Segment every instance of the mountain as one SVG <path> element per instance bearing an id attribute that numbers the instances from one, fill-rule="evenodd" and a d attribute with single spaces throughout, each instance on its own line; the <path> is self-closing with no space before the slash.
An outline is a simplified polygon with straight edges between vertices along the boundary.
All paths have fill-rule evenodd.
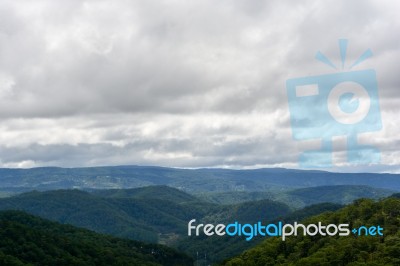
<path id="1" fill-rule="evenodd" d="M 78 228 L 68 225 L 64 225 L 37 217 L 18 211 L 2 211 L 0 214 L 0 265 L 7 265 L 116 265 L 193 265 L 193 260 L 186 255 L 175 251 L 170 248 L 154 244 L 147 244 L 135 241 L 115 238 L 110 236 L 102 235 L 83 229 Z"/>
<path id="2" fill-rule="evenodd" d="M 264 239 L 260 237 L 255 237 L 250 241 L 246 241 L 244 237 L 234 236 L 236 237 L 224 237 L 212 236 L 208 237 L 204 235 L 193 237 L 188 237 L 184 238 L 175 244 L 173 247 L 179 250 L 181 250 L 190 255 L 195 259 L 196 265 L 208 265 L 208 263 L 216 263 L 233 256 L 241 253 L 245 250 L 250 248 L 258 244 Z M 300 218 L 304 218 L 330 211 L 334 211 L 343 207 L 342 205 L 327 203 L 323 203 L 305 207 L 307 208 L 302 209 L 282 215 L 277 218 L 274 216 L 269 216 L 268 211 L 264 210 L 264 215 L 261 210 L 257 212 L 257 221 L 269 222 L 284 221 L 291 222 Z M 245 204 L 237 204 L 243 207 L 250 205 L 251 201 Z M 214 224 L 218 222 L 214 220 Z"/>
<path id="3" fill-rule="evenodd" d="M 393 190 L 374 188 L 366 186 L 354 185 L 341 185 L 337 186 L 324 186 L 304 188 L 294 190 L 287 192 L 288 196 L 298 201 L 300 201 L 305 205 L 327 202 L 342 204 L 347 204 L 352 202 L 356 199 L 363 198 L 378 199 L 387 197 L 395 192 Z"/>
<path id="4" fill-rule="evenodd" d="M 120 198 L 143 199 L 154 199 L 165 200 L 177 203 L 191 202 L 198 201 L 196 197 L 174 188 L 163 185 L 155 186 L 150 186 L 138 188 L 126 189 L 112 189 L 96 190 L 92 192 L 93 194 L 108 198 Z"/>
<path id="5" fill-rule="evenodd" d="M 240 192 L 219 192 L 199 193 L 195 195 L 200 199 L 213 203 L 224 204 L 228 204 L 266 199 L 282 202 L 294 208 L 302 208 L 309 205 L 327 202 L 342 204 L 348 204 L 359 198 L 365 198 L 378 199 L 386 197 L 394 193 L 394 190 L 385 189 L 356 185 L 339 185 L 335 186 L 322 186 L 294 189 L 262 191 Z"/>
<path id="6" fill-rule="evenodd" d="M 287 223 L 291 223 L 296 221 L 300 221 L 312 216 L 320 214 L 326 212 L 332 212 L 340 209 L 344 207 L 344 205 L 334 203 L 324 202 L 325 203 L 320 203 L 307 206 L 301 209 L 296 210 L 287 215 L 280 217 L 273 222 L 275 222 L 282 221 Z"/>
<path id="7" fill-rule="evenodd" d="M 12 209 L 25 211 L 44 218 L 85 228 L 98 232 L 132 239 L 170 244 L 187 233 L 187 223 L 192 219 L 207 221 L 229 222 L 236 219 L 247 222 L 255 222 L 259 219 L 272 219 L 290 213 L 290 208 L 282 203 L 266 200 L 229 205 L 219 205 L 203 202 L 190 195 L 176 189 L 163 186 L 156 186 L 135 189 L 96 191 L 92 193 L 76 190 L 60 190 L 39 192 L 37 191 L 20 194 L 12 197 L 0 199 L 0 210 Z"/>
<path id="8" fill-rule="evenodd" d="M 157 242 L 164 238 L 169 238 L 171 234 L 175 234 L 186 232 L 186 227 L 187 221 L 194 217 L 202 217 L 214 206 L 211 204 L 201 204 L 201 203 L 189 205 L 165 200 L 160 200 L 160 195 L 166 195 L 168 190 L 168 198 L 182 198 L 182 194 L 179 190 L 162 187 L 155 188 L 144 188 L 143 190 L 147 191 L 154 190 L 155 199 L 145 198 L 134 198 L 102 197 L 98 195 L 83 191 L 75 190 L 62 190 L 38 192 L 38 191 L 25 193 L 7 198 L 0 199 L 0 210 L 14 209 L 18 210 L 22 210 L 44 218 L 85 228 L 98 232 L 110 234 L 121 237 L 152 242 Z M 122 195 L 130 194 L 130 191 L 120 192 L 113 191 Z M 189 194 L 185 197 L 192 199 Z M 135 191 L 139 194 L 143 195 L 145 194 Z M 176 193 L 176 197 L 172 195 Z"/>
<path id="9" fill-rule="evenodd" d="M 225 247 L 211 245 L 208 239 L 201 240 L 196 238 L 188 239 L 187 234 L 187 224 L 192 218 L 200 222 L 211 221 L 226 223 L 232 222 L 237 219 L 244 222 L 254 223 L 260 219 L 272 220 L 290 213 L 291 209 L 286 205 L 282 203 L 266 200 L 229 205 L 219 205 L 203 202 L 190 195 L 176 189 L 163 186 L 155 186 L 135 189 L 121 190 L 93 191 L 92 193 L 76 190 L 37 191 L 20 194 L 12 197 L 0 199 L 0 210 L 6 210 L 13 209 L 25 211 L 38 216 L 63 223 L 86 228 L 98 232 L 126 238 L 162 243 L 178 248 L 182 251 L 204 250 L 206 246 L 211 248 L 209 254 L 210 258 L 218 258 L 213 253 L 218 252 L 222 259 L 239 253 L 249 246 L 243 246 L 243 239 L 222 239 L 229 244 Z"/>
<path id="10" fill-rule="evenodd" d="M 195 193 L 196 197 L 202 200 L 213 203 L 225 205 L 231 204 L 235 204 L 245 202 L 261 200 L 266 199 L 271 199 L 275 198 L 277 193 L 279 194 L 286 193 L 287 189 L 283 190 L 273 191 L 239 191 L 217 192 L 207 192 Z"/>
<path id="11" fill-rule="evenodd" d="M 269 199 L 221 205 L 205 202 L 178 189 L 160 185 L 147 187 L 130 189 L 95 190 L 91 192 L 76 190 L 35 191 L 21 194 L 7 198 L 0 199 L 0 210 L 15 209 L 25 211 L 38 216 L 63 223 L 86 228 L 98 232 L 131 239 L 157 243 L 166 244 L 186 253 L 196 259 L 199 252 L 202 258 L 207 257 L 207 262 L 216 262 L 241 253 L 244 250 L 252 247 L 263 239 L 254 239 L 249 242 L 242 237 L 187 237 L 187 224 L 192 219 L 196 219 L 198 223 L 230 223 L 236 221 L 243 223 L 255 223 L 259 221 L 273 222 L 277 220 L 288 221 L 298 220 L 327 211 L 333 211 L 339 209 L 342 205 L 326 203 L 309 206 L 303 209 L 293 210 L 292 206 Z M 338 190 L 334 187 L 326 187 L 325 194 L 330 195 L 330 190 L 336 191 L 353 191 L 346 187 L 342 187 Z M 320 189 L 314 188 L 316 192 L 310 191 L 308 193 L 317 193 Z M 306 194 L 298 194 L 298 197 L 308 195 Z M 339 200 L 343 193 L 338 193 Z"/>
<path id="12" fill-rule="evenodd" d="M 378 188 L 382 188 L 400 191 L 400 179 L 398 174 L 352 173 L 334 173 L 322 171 L 300 170 L 277 168 L 246 170 L 212 169 L 184 169 L 157 167 L 135 166 L 116 166 L 112 167 L 66 168 L 48 167 L 25 169 L 12 169 L 4 168 L 0 169 L 0 195 L 6 195 L 10 193 L 25 192 L 34 189 L 39 191 L 61 189 L 120 189 L 133 188 L 154 185 L 165 185 L 178 188 L 189 193 L 243 191 L 275 191 L 279 189 L 292 189 L 319 186 L 350 185 L 363 185 Z"/>
<path id="13" fill-rule="evenodd" d="M 275 218 L 280 216 L 289 214 L 291 212 L 291 208 L 284 203 L 272 201 L 272 200 L 265 199 L 261 200 L 241 203 L 237 204 L 227 205 L 220 206 L 217 210 L 216 208 L 213 212 L 208 213 L 208 215 L 202 218 L 202 222 L 213 223 L 221 223 L 232 222 L 237 221 L 243 223 L 255 223 L 259 221 L 271 220 Z"/>
<path id="14" fill-rule="evenodd" d="M 302 233 L 297 236 L 290 236 L 284 241 L 279 237 L 272 237 L 267 239 L 260 244 L 246 251 L 239 256 L 226 261 L 224 265 L 230 266 L 234 265 L 238 266 L 245 265 L 400 265 L 400 199 L 395 197 L 391 197 L 375 202 L 369 199 L 361 199 L 356 201 L 352 204 L 334 212 L 329 212 L 309 218 L 303 221 L 304 225 L 311 224 L 333 224 L 350 223 L 350 230 L 359 228 L 362 226 L 375 226 L 380 225 L 383 229 L 383 236 L 362 235 L 360 236 L 353 233 L 347 236 L 334 236 L 324 237 L 320 235 L 312 236 L 304 236 Z"/>

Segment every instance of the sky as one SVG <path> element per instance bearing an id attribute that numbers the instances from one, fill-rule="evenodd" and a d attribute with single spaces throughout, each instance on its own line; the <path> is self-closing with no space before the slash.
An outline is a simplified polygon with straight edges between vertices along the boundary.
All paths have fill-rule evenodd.
<path id="1" fill-rule="evenodd" d="M 347 60 L 352 63 L 368 48 L 374 55 L 351 70 L 375 69 L 378 85 L 382 130 L 361 135 L 359 141 L 380 148 L 382 165 L 351 166 L 344 161 L 345 145 L 339 143 L 335 153 L 335 167 L 352 171 L 381 171 L 398 172 L 400 168 L 400 135 L 399 122 L 400 77 L 398 73 L 400 58 L 400 3 L 394 0 L 358 1 L 282 1 L 240 0 L 152 1 L 77 1 L 14 1 L 0 0 L 0 167 L 19 167 L 56 166 L 68 167 L 129 164 L 192 168 L 205 167 L 247 168 L 268 167 L 298 167 L 300 153 L 319 142 L 293 140 L 286 86 L 286 79 L 336 73 L 342 70 L 335 70 L 315 59 L 316 52 L 320 51 L 336 65 L 340 65 L 339 39 L 348 39 Z"/>

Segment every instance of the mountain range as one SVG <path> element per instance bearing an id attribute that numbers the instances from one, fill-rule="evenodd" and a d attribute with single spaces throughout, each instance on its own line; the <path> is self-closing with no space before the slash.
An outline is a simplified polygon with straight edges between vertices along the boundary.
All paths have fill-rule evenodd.
<path id="1" fill-rule="evenodd" d="M 275 194 L 292 201 L 280 202 L 275 199 L 260 197 L 251 201 L 242 200 L 224 204 L 220 204 L 202 199 L 178 189 L 162 185 L 128 189 L 113 189 L 84 191 L 75 189 L 71 190 L 37 191 L 28 192 L 5 198 L 0 199 L 0 210 L 19 210 L 65 224 L 69 224 L 118 237 L 169 245 L 189 254 L 194 258 L 198 252 L 208 255 L 209 261 L 221 261 L 257 244 L 262 239 L 256 239 L 250 243 L 239 237 L 230 238 L 202 237 L 187 237 L 187 224 L 192 218 L 200 222 L 219 223 L 228 223 L 236 220 L 245 223 L 255 223 L 259 221 L 290 220 L 304 218 L 327 211 L 338 210 L 343 205 L 331 203 L 319 203 L 329 201 L 344 204 L 353 199 L 362 197 L 379 198 L 389 195 L 392 191 L 361 186 L 332 186 L 290 190 L 282 194 Z M 299 202 L 308 207 L 299 209 Z M 343 195 L 347 195 L 346 202 L 343 202 Z"/>
<path id="2" fill-rule="evenodd" d="M 210 169 L 183 169 L 146 166 L 115 166 L 111 167 L 69 168 L 48 167 L 25 169 L 12 169 L 4 168 L 0 169 L 0 192 L 4 195 L 17 192 L 25 192 L 34 189 L 42 191 L 60 189 L 80 189 L 84 190 L 97 189 L 111 189 L 143 187 L 153 185 L 165 185 L 177 188 L 190 193 L 214 192 L 251 191 L 276 191 L 280 189 L 289 189 L 322 186 L 351 185 L 361 185 L 400 191 L 400 176 L 396 174 L 358 173 L 335 173 L 323 171 L 286 169 L 282 168 L 271 168 L 248 170 Z"/>
<path id="3" fill-rule="evenodd" d="M 246 223 L 282 221 L 296 221 L 326 212 L 336 211 L 360 198 L 366 198 L 378 200 L 400 191 L 400 175 L 392 174 L 354 174 L 332 173 L 323 171 L 295 170 L 279 168 L 246 170 L 208 169 L 181 169 L 157 167 L 127 166 L 113 167 L 67 168 L 48 167 L 27 169 L 0 169 L 0 210 L 19 210 L 42 218 L 91 230 L 100 233 L 128 239 L 168 245 L 188 254 L 199 263 L 215 263 L 239 254 L 261 242 L 263 238 L 255 238 L 250 242 L 245 241 L 243 237 L 187 237 L 187 223 L 192 219 L 206 223 L 229 223 L 235 221 Z"/>

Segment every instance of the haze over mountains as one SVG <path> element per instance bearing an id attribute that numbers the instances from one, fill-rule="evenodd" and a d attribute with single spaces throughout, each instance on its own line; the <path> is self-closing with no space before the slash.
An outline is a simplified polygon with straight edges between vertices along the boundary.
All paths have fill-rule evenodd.
<path id="1" fill-rule="evenodd" d="M 260 191 L 311 187 L 320 186 L 345 185 L 364 185 L 376 188 L 381 188 L 400 191 L 400 174 L 354 173 L 334 173 L 321 171 L 297 170 L 277 168 L 246 170 L 212 169 L 182 169 L 158 167 L 132 166 L 115 166 L 113 167 L 69 168 L 50 167 L 26 169 L 0 169 L 0 185 L 2 193 L 29 191 L 33 189 L 40 190 L 67 189 L 75 188 L 82 189 L 101 189 L 142 187 L 152 185 L 168 185 L 191 193 L 200 192 L 253 191 Z"/>

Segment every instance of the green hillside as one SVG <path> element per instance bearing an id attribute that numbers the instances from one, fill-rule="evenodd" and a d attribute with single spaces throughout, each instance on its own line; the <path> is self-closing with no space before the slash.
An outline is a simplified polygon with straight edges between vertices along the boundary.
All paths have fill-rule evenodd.
<path id="1" fill-rule="evenodd" d="M 161 186 L 150 186 L 138 188 L 126 189 L 120 189 L 98 190 L 93 192 L 93 194 L 98 195 L 103 197 L 114 198 L 122 198 L 145 199 L 154 199 L 165 200 L 177 203 L 189 202 L 194 201 L 199 201 L 196 197 L 174 188 L 163 185 Z"/>
<path id="2" fill-rule="evenodd" d="M 316 236 L 303 236 L 302 234 L 296 237 L 292 236 L 284 241 L 277 237 L 267 239 L 255 247 L 250 249 L 239 256 L 227 261 L 223 264 L 231 266 L 250 265 L 400 265 L 400 199 L 394 197 L 390 197 L 377 202 L 367 199 L 362 199 L 355 201 L 355 203 L 345 207 L 335 212 L 330 212 L 309 218 L 304 221 L 304 224 L 316 224 L 320 221 L 324 224 L 331 224 L 350 223 L 350 228 L 357 228 L 364 225 L 365 226 L 379 225 L 384 228 L 384 236 L 357 236 L 353 234 L 346 236 L 332 236 L 328 237 Z"/>
<path id="3" fill-rule="evenodd" d="M 323 213 L 323 212 L 334 211 L 338 210 L 344 207 L 344 205 L 334 203 L 330 203 L 326 202 L 324 203 L 320 203 L 307 206 L 301 209 L 296 210 L 285 216 L 281 217 L 280 216 L 277 220 L 283 221 L 287 223 L 291 223 L 296 221 L 300 221 L 309 217 Z"/>
<path id="4" fill-rule="evenodd" d="M 290 213 L 290 208 L 284 204 L 267 200 L 223 206 L 203 202 L 190 195 L 173 188 L 162 186 L 143 188 L 131 190 L 106 191 L 102 197 L 100 192 L 91 193 L 77 190 L 62 190 L 39 192 L 30 192 L 7 198 L 0 199 L 0 210 L 12 209 L 25 211 L 44 218 L 89 229 L 94 231 L 131 239 L 168 244 L 172 244 L 187 233 L 187 223 L 192 219 L 224 222 L 228 222 L 237 219 L 248 222 L 254 222 L 260 219 L 272 219 Z"/>
<path id="5" fill-rule="evenodd" d="M 205 222 L 212 223 L 216 223 L 236 221 L 244 223 L 253 223 L 257 222 L 261 220 L 271 220 L 275 218 L 289 214 L 291 210 L 286 204 L 266 199 L 262 200 L 240 203 L 239 204 L 225 205 L 220 206 L 219 208 L 210 213 L 202 219 Z"/>
<path id="6" fill-rule="evenodd" d="M 161 243 L 176 247 L 183 251 L 194 252 L 198 249 L 202 250 L 206 247 L 213 248 L 208 255 L 212 257 L 214 252 L 219 252 L 215 259 L 223 259 L 239 253 L 250 246 L 244 246 L 242 240 L 223 239 L 222 241 L 230 241 L 226 247 L 211 244 L 209 239 L 192 238 L 188 240 L 187 233 L 187 224 L 192 218 L 201 221 L 215 221 L 227 223 L 237 219 L 244 222 L 255 222 L 261 219 L 273 220 L 280 216 L 284 216 L 290 213 L 291 209 L 284 204 L 267 200 L 230 205 L 217 205 L 200 201 L 192 196 L 178 190 L 162 186 L 157 186 L 143 189 L 106 191 L 103 196 L 97 191 L 92 193 L 76 190 L 62 190 L 39 192 L 30 192 L 8 198 L 0 199 L 0 210 L 14 209 L 22 210 L 41 217 L 60 222 L 86 228 L 97 232 L 110 234 L 115 236 L 144 241 Z M 163 200 L 164 195 L 167 199 Z"/>
<path id="7" fill-rule="evenodd" d="M 261 239 L 256 238 L 249 242 L 242 237 L 233 238 L 229 237 L 187 237 L 187 222 L 195 218 L 198 222 L 221 223 L 229 223 L 237 220 L 243 223 L 254 223 L 260 221 L 266 221 L 270 222 L 280 219 L 286 221 L 294 221 L 327 211 L 337 210 L 342 205 L 325 203 L 314 205 L 293 211 L 293 208 L 283 203 L 267 199 L 234 204 L 222 205 L 204 202 L 180 190 L 164 186 L 152 186 L 141 188 L 122 190 L 111 190 L 87 192 L 76 190 L 62 190 L 39 192 L 30 192 L 7 198 L 0 199 L 0 210 L 16 209 L 25 211 L 38 216 L 63 223 L 81 227 L 98 232 L 131 239 L 169 245 L 187 253 L 195 258 L 198 252 L 208 256 L 208 262 L 215 262 L 236 255 L 258 243 Z M 336 190 L 333 188 L 325 188 L 325 194 L 329 195 L 329 189 Z M 316 194 L 319 188 L 313 188 Z M 339 187 L 343 191 L 347 187 Z M 337 193 L 339 197 L 343 194 Z"/>
<path id="8" fill-rule="evenodd" d="M 274 199 L 277 193 L 285 193 L 287 190 L 280 190 L 276 191 L 271 190 L 267 191 L 255 191 L 251 192 L 247 191 L 241 191 L 219 192 L 204 192 L 195 194 L 198 198 L 208 202 L 225 205 L 232 204 L 236 204 L 244 202 L 254 201 L 266 199 Z"/>
<path id="9" fill-rule="evenodd" d="M 123 265 L 192 265 L 192 259 L 185 255 L 163 246 L 153 244 L 149 244 L 102 235 L 83 229 L 48 221 L 19 211 L 2 211 L 0 214 L 0 265 L 52 265 L 94 265 L 98 266 Z"/>
<path id="10" fill-rule="evenodd" d="M 348 204 L 359 198 L 365 198 L 378 199 L 386 197 L 394 193 L 394 190 L 384 189 L 358 185 L 337 185 L 333 186 L 322 186 L 294 189 L 270 189 L 266 191 L 258 191 L 250 192 L 246 191 L 228 192 L 222 192 L 200 193 L 196 194 L 197 197 L 208 202 L 220 204 L 229 204 L 266 199 L 282 202 L 294 208 L 302 208 L 309 205 L 327 202 L 342 204 Z"/>
<path id="11" fill-rule="evenodd" d="M 386 197 L 394 193 L 393 190 L 374 188 L 366 186 L 346 185 L 339 185 L 337 186 L 324 186 L 305 188 L 298 189 L 291 191 L 287 192 L 288 195 L 303 203 L 307 205 L 325 202 L 328 202 L 342 204 L 347 204 L 353 202 L 355 199 L 362 198 L 378 199 Z"/>
<path id="12" fill-rule="evenodd" d="M 39 192 L 30 192 L 8 198 L 0 199 L 0 210 L 5 210 L 12 209 L 25 211 L 44 218 L 89 229 L 97 232 L 111 234 L 120 237 L 151 242 L 157 242 L 164 238 L 168 238 L 172 234 L 180 234 L 185 231 L 187 221 L 194 217 L 202 217 L 212 209 L 213 204 L 197 204 L 190 205 L 177 203 L 170 201 L 157 199 L 161 195 L 165 194 L 165 187 L 158 187 L 159 192 L 155 194 L 156 199 L 142 199 L 109 197 L 103 197 L 83 191 L 75 190 L 62 190 Z M 173 192 L 181 193 L 180 191 L 168 188 L 169 193 L 169 198 L 173 197 Z M 122 195 L 127 193 L 120 192 Z"/>
<path id="13" fill-rule="evenodd" d="M 285 221 L 291 221 L 299 216 L 303 217 L 307 217 L 325 212 L 340 209 L 342 205 L 327 203 L 313 205 L 293 212 L 289 212 L 288 208 L 280 203 L 267 201 L 258 201 L 254 202 L 250 202 L 224 207 L 233 210 L 237 213 L 234 215 L 226 213 L 227 216 L 231 215 L 230 219 L 223 219 L 224 215 L 216 216 L 220 219 L 210 219 L 207 221 L 212 223 L 225 222 L 232 222 L 234 217 L 238 217 L 238 221 L 252 223 L 260 221 L 269 222 L 273 222 L 278 219 Z M 256 245 L 264 238 L 256 237 L 250 241 L 245 241 L 244 237 L 221 237 L 215 236 L 207 237 L 203 235 L 192 237 L 186 237 L 174 245 L 174 247 L 185 252 L 195 258 L 199 257 L 198 265 L 206 265 L 211 262 L 219 262 L 240 253 Z M 242 213 L 247 207 L 248 211 Z M 243 217 L 251 212 L 249 216 Z M 206 255 L 207 259 L 204 258 Z"/>

